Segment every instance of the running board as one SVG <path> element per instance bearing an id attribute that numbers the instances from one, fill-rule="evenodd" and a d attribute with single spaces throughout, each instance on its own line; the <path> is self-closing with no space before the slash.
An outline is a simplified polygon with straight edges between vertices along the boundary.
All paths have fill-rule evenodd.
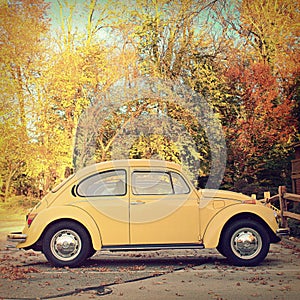
<path id="1" fill-rule="evenodd" d="M 100 249 L 114 252 L 112 251 L 143 251 L 160 250 L 164 250 L 193 249 L 203 249 L 205 248 L 203 244 L 156 244 L 152 245 L 140 244 L 137 244 L 133 245 L 120 245 L 114 246 L 116 245 L 104 246 Z"/>

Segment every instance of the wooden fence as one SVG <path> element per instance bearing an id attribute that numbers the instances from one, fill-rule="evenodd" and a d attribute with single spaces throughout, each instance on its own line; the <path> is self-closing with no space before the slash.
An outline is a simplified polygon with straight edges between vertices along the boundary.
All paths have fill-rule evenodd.
<path id="1" fill-rule="evenodd" d="M 289 226 L 288 225 L 287 219 L 290 218 L 295 219 L 300 221 L 300 214 L 295 213 L 288 211 L 289 207 L 289 202 L 293 202 L 293 207 L 295 207 L 299 202 L 300 204 L 300 195 L 296 194 L 288 193 L 286 191 L 286 187 L 284 186 L 279 186 L 277 195 L 270 197 L 266 199 L 266 202 L 271 204 L 276 201 L 279 201 L 280 207 L 279 211 L 281 219 L 282 225 L 281 223 L 281 227 L 285 228 Z"/>

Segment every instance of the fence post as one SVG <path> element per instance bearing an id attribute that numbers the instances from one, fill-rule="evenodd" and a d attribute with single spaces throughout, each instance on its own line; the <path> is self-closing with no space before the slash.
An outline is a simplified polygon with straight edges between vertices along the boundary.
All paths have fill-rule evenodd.
<path id="1" fill-rule="evenodd" d="M 284 194 L 286 191 L 286 187 L 284 186 L 279 186 L 278 190 L 280 205 L 280 214 L 282 222 L 282 227 L 284 228 L 288 227 L 287 220 L 288 219 L 284 216 L 284 212 L 287 211 L 287 203 L 285 197 L 284 199 Z"/>

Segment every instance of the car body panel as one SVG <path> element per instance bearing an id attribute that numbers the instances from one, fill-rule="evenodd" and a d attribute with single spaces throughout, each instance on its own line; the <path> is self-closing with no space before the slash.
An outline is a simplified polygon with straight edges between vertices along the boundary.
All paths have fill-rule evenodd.
<path id="1" fill-rule="evenodd" d="M 88 231 L 91 237 L 93 245 L 95 250 L 100 250 L 102 245 L 101 236 L 99 229 L 93 218 L 85 211 L 81 208 L 70 205 L 64 206 L 56 206 L 47 208 L 40 211 L 37 215 L 33 221 L 30 226 L 26 225 L 23 230 L 23 234 L 27 235 L 26 241 L 17 245 L 18 248 L 25 248 L 29 247 L 38 241 L 41 236 L 48 225 L 54 222 L 61 220 L 67 220 L 67 219 L 76 221 L 84 226 Z"/>
<path id="2" fill-rule="evenodd" d="M 151 244 L 174 243 L 194 243 L 199 242 L 199 214 L 197 198 L 195 197 L 188 197 L 183 203 L 182 198 L 176 196 L 171 199 L 171 196 L 167 197 L 158 201 L 150 197 L 145 198 L 147 199 L 138 197 L 144 204 L 140 205 L 130 205 L 130 212 L 131 219 L 130 224 L 130 236 L 132 244 Z M 142 222 L 143 216 L 146 221 Z M 135 202 L 135 197 L 131 199 Z"/>
<path id="3" fill-rule="evenodd" d="M 100 199 L 96 198 L 91 201 L 80 201 L 73 203 L 82 209 L 92 216 L 101 232 L 102 239 L 102 245 L 108 245 L 129 244 L 129 214 L 128 201 L 120 199 L 121 197 L 116 200 L 108 199 L 104 197 Z"/>
<path id="4" fill-rule="evenodd" d="M 259 204 L 255 205 L 251 204 L 235 204 L 228 206 L 223 209 L 217 210 L 213 216 L 207 217 L 211 214 L 208 214 L 206 209 L 202 209 L 200 214 L 200 218 L 203 225 L 202 240 L 206 248 L 216 248 L 218 245 L 223 227 L 230 219 L 236 216 L 243 214 L 252 215 L 257 217 L 264 221 L 275 234 L 278 227 L 273 211 L 268 208 L 263 206 Z"/>
<path id="5" fill-rule="evenodd" d="M 40 239 L 48 225 L 60 220 L 73 220 L 83 225 L 90 234 L 94 250 L 100 250 L 102 246 L 134 245 L 185 244 L 203 245 L 207 248 L 213 248 L 217 247 L 223 227 L 233 217 L 243 213 L 251 214 L 260 218 L 275 235 L 278 225 L 274 216 L 274 212 L 257 201 L 249 205 L 251 198 L 242 194 L 216 190 L 196 190 L 184 174 L 181 166 L 173 163 L 155 160 L 129 160 L 113 161 L 96 164 L 82 169 L 51 192 L 32 210 L 30 214 L 37 214 L 30 226 L 26 225 L 22 233 L 27 235 L 26 241 L 18 244 L 17 248 L 29 248 Z M 146 170 L 172 173 L 181 175 L 190 189 L 188 193 L 180 194 L 152 195 L 138 195 L 133 192 L 132 171 L 148 171 Z M 87 177 L 112 169 L 125 170 L 127 175 L 126 184 L 126 195 L 112 196 L 97 196 L 89 197 L 79 196 L 78 187 Z"/>
<path id="6" fill-rule="evenodd" d="M 199 243 L 199 211 L 198 207 L 199 197 L 189 182 L 182 173 L 182 170 L 175 168 L 173 164 L 169 164 L 167 168 L 168 172 L 172 172 L 176 174 L 180 174 L 188 186 L 190 193 L 185 194 L 157 195 L 138 195 L 134 194 L 134 188 L 129 189 L 130 205 L 130 240 L 131 244 L 160 244 L 195 243 Z M 131 175 L 135 172 L 149 171 L 149 167 L 131 166 Z M 164 172 L 167 167 L 155 166 L 151 166 L 153 172 Z M 129 185 L 134 186 L 131 180 Z"/>

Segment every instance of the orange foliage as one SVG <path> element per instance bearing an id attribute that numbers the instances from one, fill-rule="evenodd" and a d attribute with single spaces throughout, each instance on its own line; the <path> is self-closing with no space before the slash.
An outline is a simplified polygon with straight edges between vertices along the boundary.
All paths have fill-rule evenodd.
<path id="1" fill-rule="evenodd" d="M 248 67 L 244 67 L 236 65 L 228 70 L 226 76 L 233 93 L 238 99 L 238 105 L 239 109 L 237 114 L 231 123 L 225 128 L 230 145 L 229 158 L 234 164 L 241 174 L 253 176 L 258 169 L 264 158 L 270 157 L 271 152 L 278 145 L 288 143 L 291 135 L 295 132 L 295 121 L 292 117 L 292 101 L 281 94 L 280 87 L 277 80 L 272 74 L 269 66 L 262 63 L 253 63 Z"/>

